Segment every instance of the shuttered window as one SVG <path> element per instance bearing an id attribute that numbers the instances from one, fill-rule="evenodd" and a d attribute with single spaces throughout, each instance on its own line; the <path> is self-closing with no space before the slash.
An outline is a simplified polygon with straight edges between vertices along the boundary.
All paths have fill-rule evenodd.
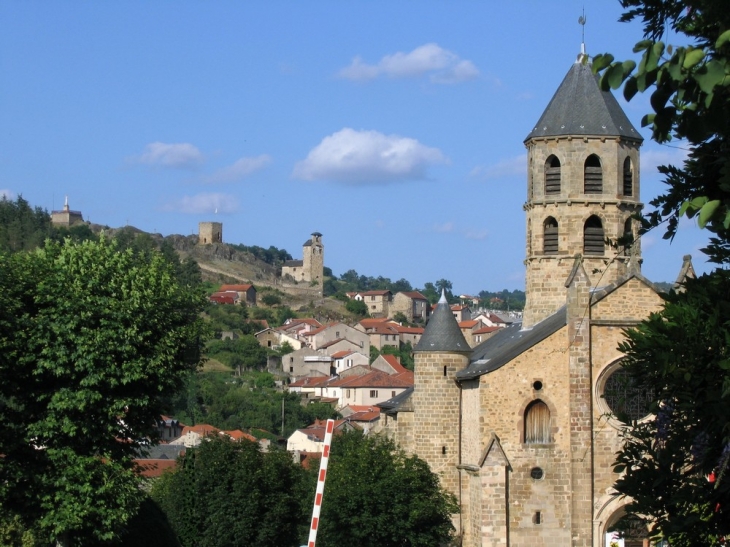
<path id="1" fill-rule="evenodd" d="M 604 232 L 601 220 L 596 216 L 589 217 L 584 226 L 584 254 L 589 255 L 603 255 L 605 251 Z"/>
<path id="2" fill-rule="evenodd" d="M 559 194 L 561 187 L 561 167 L 560 162 L 556 156 L 552 155 L 548 157 L 545 166 L 545 194 Z"/>
<path id="3" fill-rule="evenodd" d="M 602 170 L 600 160 L 597 155 L 593 154 L 586 159 L 584 166 L 584 194 L 599 194 L 603 192 L 602 183 Z"/>
<path id="4" fill-rule="evenodd" d="M 544 254 L 558 254 L 558 240 L 559 230 L 557 221 L 552 217 L 548 217 L 544 223 L 544 227 L 543 250 Z"/>
<path id="5" fill-rule="evenodd" d="M 528 444 L 547 444 L 551 442 L 551 419 L 549 410 L 547 406 L 544 402 L 537 400 L 530 404 L 525 411 L 525 419 L 524 442 Z"/>
<path id="6" fill-rule="evenodd" d="M 623 177 L 623 196 L 633 196 L 633 172 L 630 158 L 628 157 L 624 160 Z"/>

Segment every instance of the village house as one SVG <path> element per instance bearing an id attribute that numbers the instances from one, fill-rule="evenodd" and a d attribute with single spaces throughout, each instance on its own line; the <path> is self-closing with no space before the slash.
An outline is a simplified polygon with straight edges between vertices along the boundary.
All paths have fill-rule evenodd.
<path id="1" fill-rule="evenodd" d="M 239 299 L 237 303 L 244 303 L 249 306 L 256 306 L 256 288 L 251 284 L 223 284 L 219 289 L 219 293 L 234 292 L 238 293 Z"/>
<path id="2" fill-rule="evenodd" d="M 392 318 L 398 313 L 402 313 L 406 318 L 408 322 L 420 321 L 425 322 L 428 317 L 430 306 L 427 298 L 417 291 L 406 291 L 396 293 L 391 302 L 386 316 Z"/>
<path id="3" fill-rule="evenodd" d="M 388 290 L 374 290 L 360 293 L 362 300 L 367 306 L 369 314 L 373 317 L 387 317 L 389 312 L 389 308 L 393 294 Z"/>

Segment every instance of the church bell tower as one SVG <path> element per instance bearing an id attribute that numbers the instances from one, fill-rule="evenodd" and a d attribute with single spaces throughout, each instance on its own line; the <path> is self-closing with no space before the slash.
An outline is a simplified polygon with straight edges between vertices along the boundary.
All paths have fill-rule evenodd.
<path id="1" fill-rule="evenodd" d="M 524 206 L 526 213 L 526 303 L 522 325 L 529 327 L 550 315 L 565 303 L 566 295 L 565 283 L 571 271 L 576 255 L 581 255 L 592 288 L 610 285 L 626 273 L 629 259 L 633 258 L 637 264 L 641 261 L 639 240 L 629 247 L 613 247 L 606 242 L 630 235 L 635 238 L 639 225 L 630 217 L 641 210 L 639 175 L 639 148 L 643 140 L 611 93 L 600 90 L 597 76 L 593 74 L 588 56 L 582 53 L 570 69 L 536 125 L 524 141 L 528 157 L 527 201 Z"/>

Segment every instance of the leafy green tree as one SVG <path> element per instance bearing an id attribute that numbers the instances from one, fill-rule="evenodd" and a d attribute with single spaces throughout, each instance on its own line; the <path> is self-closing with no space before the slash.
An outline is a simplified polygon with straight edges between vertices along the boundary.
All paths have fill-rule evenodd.
<path id="1" fill-rule="evenodd" d="M 721 545 L 719 538 L 730 534 L 730 445 L 728 441 L 730 408 L 730 271 L 718 270 L 713 273 L 687 282 L 685 292 L 669 294 L 662 312 L 653 315 L 636 329 L 627 332 L 628 339 L 620 348 L 626 355 L 623 365 L 632 377 L 634 391 L 653 394 L 652 417 L 632 424 L 623 431 L 624 445 L 617 457 L 616 471 L 623 472 L 616 485 L 618 491 L 632 497 L 628 511 L 648 519 L 657 533 L 668 539 L 673 546 L 698 546 Z M 712 474 L 715 482 L 707 481 Z"/>
<path id="2" fill-rule="evenodd" d="M 683 293 L 669 295 L 661 314 L 656 314 L 627 334 L 628 340 L 621 348 L 627 355 L 625 366 L 637 389 L 651 390 L 653 415 L 637 423 L 628 423 L 623 432 L 625 443 L 617 457 L 617 471 L 624 471 L 616 486 L 619 493 L 629 497 L 628 515 L 647 521 L 654 532 L 678 546 L 722 545 L 730 531 L 730 476 L 727 469 L 730 456 L 730 360 L 730 277 L 727 271 L 720 269 L 687 284 Z M 601 81 L 603 89 L 623 87 L 625 97 L 630 100 L 639 92 L 650 92 L 653 112 L 644 117 L 643 124 L 651 127 L 653 139 L 660 143 L 683 138 L 691 151 L 682 166 L 661 166 L 668 189 L 651 203 L 655 208 L 644 220 L 645 231 L 666 222 L 665 238 L 673 238 L 681 216 L 696 217 L 699 225 L 711 232 L 710 243 L 705 250 L 711 261 L 727 266 L 730 257 L 730 11 L 722 0 L 622 0 L 624 22 L 642 18 L 645 38 L 633 50 L 642 55 L 638 65 L 631 60 L 616 63 L 608 53 L 594 58 L 594 71 L 604 71 Z M 667 45 L 662 40 L 669 29 L 689 45 Z"/>
<path id="3" fill-rule="evenodd" d="M 302 504 L 311 501 L 296 494 L 298 485 L 305 480 L 303 468 L 294 464 L 289 454 L 283 451 L 261 452 L 257 443 L 245 440 L 238 442 L 221 437 L 208 440 L 196 448 L 188 450 L 180 459 L 176 470 L 163 476 L 152 488 L 152 496 L 163 510 L 183 547 L 250 546 L 273 547 L 298 546 L 299 529 L 304 516 Z"/>
<path id="4" fill-rule="evenodd" d="M 650 126 L 654 141 L 662 143 L 675 139 L 685 139 L 690 152 L 683 166 L 663 166 L 659 168 L 669 189 L 650 203 L 657 209 L 647 216 L 646 227 L 651 228 L 667 222 L 665 238 L 674 237 L 680 216 L 697 217 L 699 226 L 707 229 L 714 235 L 705 251 L 713 262 L 724 263 L 730 260 L 730 70 L 730 11 L 723 0 L 621 0 L 622 7 L 628 8 L 620 20 L 629 22 L 637 17 L 643 19 L 645 39 L 636 44 L 634 51 L 642 54 L 639 64 L 632 60 L 614 62 L 611 54 L 598 55 L 592 64 L 595 71 L 605 70 L 601 82 L 603 89 L 624 87 L 624 96 L 629 100 L 639 92 L 651 92 L 651 105 L 654 112 L 645 116 L 641 124 Z M 685 37 L 691 45 L 667 45 L 661 40 L 668 28 Z"/>
<path id="5" fill-rule="evenodd" d="M 3 196 L 0 200 L 0 251 L 17 251 L 33 249 L 42 245 L 45 239 L 51 236 L 52 232 L 49 212 L 38 207 L 32 208 L 26 199 L 19 195 L 14 202 Z"/>
<path id="6" fill-rule="evenodd" d="M 332 446 L 322 507 L 317 543 L 323 547 L 337 547 L 347 545 L 363 547 L 418 546 L 429 547 L 446 544 L 452 539 L 453 529 L 450 516 L 459 511 L 455 498 L 441 488 L 438 476 L 431 471 L 425 461 L 415 456 L 408 456 L 390 440 L 379 436 L 365 436 L 360 432 L 355 431 L 335 436 Z"/>
<path id="7" fill-rule="evenodd" d="M 281 357 L 293 352 L 294 350 L 293 346 L 287 341 L 285 341 L 279 346 L 278 355 Z"/>
<path id="8" fill-rule="evenodd" d="M 345 305 L 346 310 L 355 315 L 360 317 L 364 317 L 368 315 L 368 309 L 367 304 L 361 300 L 349 299 Z"/>
<path id="9" fill-rule="evenodd" d="M 59 543 L 93 544 L 114 539 L 137 510 L 141 497 L 132 461 L 143 440 L 153 434 L 151 426 L 163 410 L 164 394 L 177 390 L 198 363 L 203 327 L 198 315 L 204 302 L 201 296 L 177 285 L 172 269 L 158 252 L 140 260 L 131 250 L 120 252 L 113 241 L 105 240 L 61 245 L 50 242 L 40 251 L 0 256 L 0 413 L 0 486 L 0 505 L 13 508 L 27 521 Z"/>
<path id="10" fill-rule="evenodd" d="M 261 297 L 261 301 L 266 305 L 271 307 L 276 305 L 281 304 L 281 299 L 278 295 L 270 293 L 266 293 Z"/>

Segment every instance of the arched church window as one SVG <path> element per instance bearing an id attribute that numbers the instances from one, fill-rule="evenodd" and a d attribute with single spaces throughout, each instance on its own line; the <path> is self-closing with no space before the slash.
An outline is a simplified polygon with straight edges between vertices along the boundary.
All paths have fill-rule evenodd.
<path id="1" fill-rule="evenodd" d="M 584 227 L 584 255 L 603 255 L 605 251 L 604 230 L 600 218 L 594 215 L 586 220 Z"/>
<path id="2" fill-rule="evenodd" d="M 543 250 L 544 254 L 558 254 L 558 237 L 559 233 L 558 222 L 553 217 L 549 217 L 544 221 L 543 244 Z"/>
<path id="3" fill-rule="evenodd" d="M 623 169 L 623 196 L 633 196 L 633 173 L 631 159 L 628 157 L 625 158 Z"/>
<path id="4" fill-rule="evenodd" d="M 600 160 L 598 156 L 592 153 L 586 160 L 584 166 L 584 194 L 599 194 L 603 192 L 602 181 L 602 169 Z"/>
<path id="5" fill-rule="evenodd" d="M 524 442 L 528 444 L 547 444 L 551 443 L 551 419 L 550 412 L 546 404 L 539 399 L 529 404 L 525 411 L 524 426 Z"/>
<path id="6" fill-rule="evenodd" d="M 554 155 L 552 155 L 547 158 L 545 165 L 545 194 L 559 194 L 561 189 L 561 167 L 559 159 Z"/>

